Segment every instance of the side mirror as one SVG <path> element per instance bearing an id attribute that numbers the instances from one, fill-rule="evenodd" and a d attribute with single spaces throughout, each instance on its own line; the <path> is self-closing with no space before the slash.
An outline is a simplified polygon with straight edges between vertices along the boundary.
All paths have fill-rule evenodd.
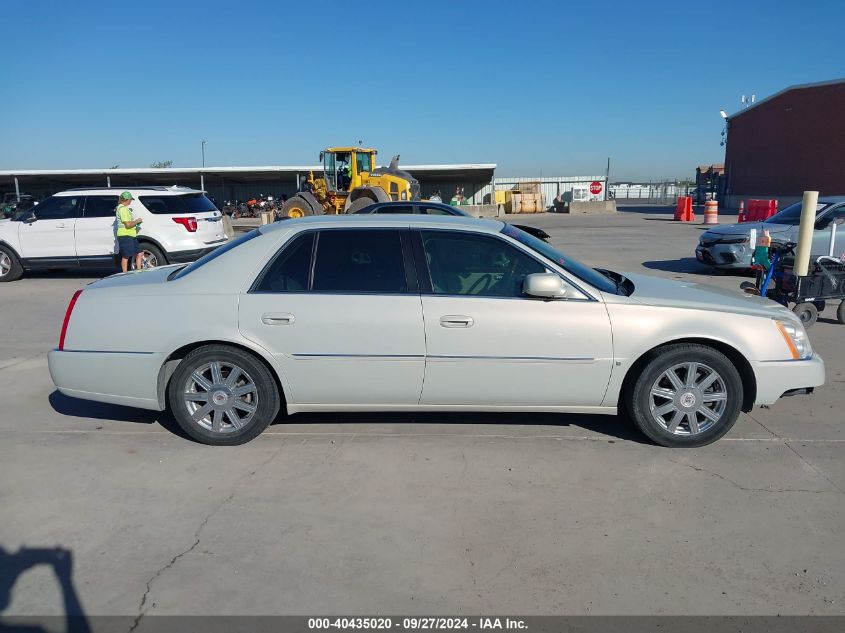
<path id="1" fill-rule="evenodd" d="M 37 221 L 37 217 L 35 216 L 34 212 L 30 211 L 23 220 L 23 222 L 27 224 L 31 224 Z"/>
<path id="2" fill-rule="evenodd" d="M 321 151 L 319 154 L 319 159 L 318 159 L 321 164 L 323 163 L 324 156 L 324 152 Z"/>
<path id="3" fill-rule="evenodd" d="M 574 288 L 556 274 L 552 273 L 536 273 L 527 275 L 523 283 L 523 293 L 529 296 L 550 299 L 581 299 L 585 298 L 581 292 Z"/>

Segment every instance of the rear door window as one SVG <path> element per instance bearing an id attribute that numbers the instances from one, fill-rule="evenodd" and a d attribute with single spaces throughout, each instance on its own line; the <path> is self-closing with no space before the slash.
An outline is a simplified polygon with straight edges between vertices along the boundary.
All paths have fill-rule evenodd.
<path id="1" fill-rule="evenodd" d="M 396 230 L 325 230 L 318 233 L 313 275 L 312 288 L 313 292 L 340 293 L 407 293 L 408 289 L 400 232 Z"/>
<path id="2" fill-rule="evenodd" d="M 114 218 L 116 214 L 116 208 L 118 204 L 118 196 L 86 196 L 85 205 L 83 215 L 84 218 L 102 217 L 110 217 Z"/>
<path id="3" fill-rule="evenodd" d="M 304 292 L 308 290 L 315 233 L 306 233 L 295 237 L 282 248 L 278 255 L 264 273 L 254 289 L 258 292 L 280 293 L 285 292 Z"/>
<path id="4" fill-rule="evenodd" d="M 194 194 L 170 195 L 167 196 L 161 195 L 140 195 L 139 200 L 151 213 L 165 215 L 187 215 L 217 211 L 217 207 L 203 194 L 198 193 Z"/>

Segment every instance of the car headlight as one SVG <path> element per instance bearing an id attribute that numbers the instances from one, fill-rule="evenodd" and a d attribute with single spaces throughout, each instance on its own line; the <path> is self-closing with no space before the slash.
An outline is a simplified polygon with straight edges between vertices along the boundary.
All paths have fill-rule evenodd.
<path id="1" fill-rule="evenodd" d="M 776 319 L 774 321 L 779 330 L 791 353 L 793 359 L 807 359 L 814 355 L 805 329 L 801 323 L 796 321 Z"/>

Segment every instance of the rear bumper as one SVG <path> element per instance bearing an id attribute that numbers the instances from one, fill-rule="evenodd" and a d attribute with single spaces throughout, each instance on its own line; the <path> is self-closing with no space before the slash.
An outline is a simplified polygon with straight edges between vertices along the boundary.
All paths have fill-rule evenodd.
<path id="1" fill-rule="evenodd" d="M 164 361 L 164 355 L 159 353 L 82 351 L 64 351 L 54 350 L 48 353 L 48 366 L 52 380 L 60 392 L 71 397 L 154 410 L 161 410 L 158 393 L 158 375 Z"/>
<path id="2" fill-rule="evenodd" d="M 762 362 L 753 362 L 752 367 L 756 377 L 757 385 L 757 396 L 755 401 L 756 405 L 772 404 L 785 395 L 794 395 L 786 393 L 795 390 L 812 389 L 825 383 L 825 367 L 823 359 L 816 354 L 812 358 L 805 360 Z"/>
<path id="3" fill-rule="evenodd" d="M 209 253 L 226 243 L 227 240 L 222 240 L 221 242 L 205 248 L 192 250 L 169 252 L 167 253 L 167 257 L 170 263 L 185 263 L 192 262 Z"/>

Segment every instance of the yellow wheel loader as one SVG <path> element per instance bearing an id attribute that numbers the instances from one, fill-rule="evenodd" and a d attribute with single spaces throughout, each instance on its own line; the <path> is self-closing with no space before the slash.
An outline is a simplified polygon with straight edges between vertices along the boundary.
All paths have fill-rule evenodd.
<path id="1" fill-rule="evenodd" d="M 284 204 L 280 216 L 294 218 L 315 215 L 353 213 L 376 202 L 408 200 L 418 200 L 420 195 L 419 182 L 408 173 L 398 168 L 399 155 L 394 156 L 388 167 L 375 167 L 376 149 L 353 147 L 327 148 L 319 154 L 324 171 L 317 177 L 311 172 L 305 186 Z"/>

